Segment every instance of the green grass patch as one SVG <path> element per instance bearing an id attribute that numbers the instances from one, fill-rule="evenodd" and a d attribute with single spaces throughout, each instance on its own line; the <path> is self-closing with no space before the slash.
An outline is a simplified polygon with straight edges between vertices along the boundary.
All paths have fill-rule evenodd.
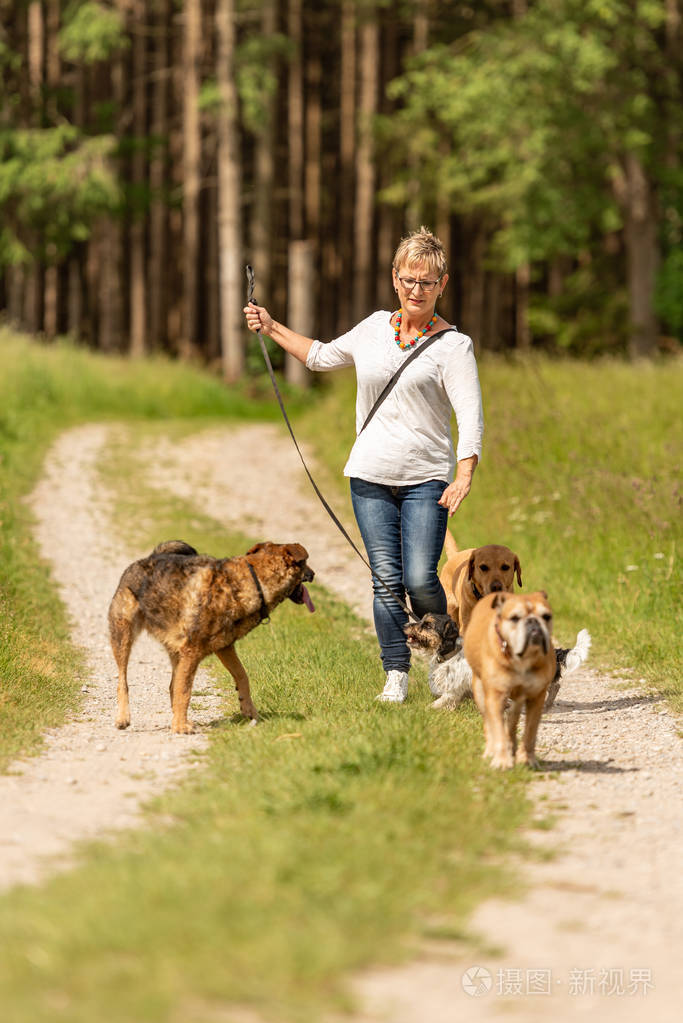
<path id="1" fill-rule="evenodd" d="M 680 453 L 683 448 L 683 424 L 680 412 L 683 389 L 683 360 L 634 365 L 608 361 L 587 364 L 536 358 L 512 361 L 485 356 L 480 363 L 486 427 L 484 453 L 470 494 L 449 525 L 461 548 L 495 542 L 507 544 L 521 556 L 524 589 L 546 588 L 552 602 L 557 638 L 564 644 L 572 643 L 578 629 L 587 627 L 595 640 L 590 662 L 644 679 L 656 691 L 667 696 L 677 710 L 683 709 L 683 674 L 678 629 L 681 589 L 681 512 Z M 338 476 L 353 439 L 355 383 L 351 374 L 327 378 L 323 399 L 311 407 L 299 421 L 299 429 L 331 471 L 336 466 L 340 501 L 348 500 Z"/>

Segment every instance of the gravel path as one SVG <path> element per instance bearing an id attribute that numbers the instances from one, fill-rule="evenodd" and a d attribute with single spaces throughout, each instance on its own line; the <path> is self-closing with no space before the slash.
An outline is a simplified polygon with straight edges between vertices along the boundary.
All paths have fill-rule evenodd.
<path id="1" fill-rule="evenodd" d="M 72 623 L 74 642 L 86 651 L 88 672 L 87 693 L 81 712 L 64 727 L 48 732 L 42 755 L 15 763 L 8 775 L 0 777 L 0 802 L 3 826 L 0 832 L 0 890 L 18 882 L 36 882 L 50 870 L 68 865 L 74 843 L 137 823 L 142 803 L 198 761 L 194 753 L 206 744 L 205 736 L 170 736 L 169 664 L 164 650 L 143 634 L 132 652 L 130 667 L 132 726 L 124 732 L 115 729 L 117 673 L 109 644 L 106 615 L 109 603 L 125 565 L 148 551 L 123 551 L 111 537 L 108 516 L 109 495 L 103 490 L 95 468 L 107 436 L 107 427 L 89 426 L 64 433 L 48 455 L 42 479 L 29 500 L 37 522 L 37 538 L 43 556 L 50 564 Z M 207 723 L 220 716 L 220 700 L 203 672 L 197 679 L 192 712 L 197 723 Z"/>
<path id="2" fill-rule="evenodd" d="M 555 816 L 555 828 L 530 832 L 528 841 L 557 855 L 550 861 L 519 862 L 520 898 L 514 902 L 488 901 L 477 910 L 469 927 L 485 947 L 501 949 L 499 957 L 452 947 L 426 948 L 417 960 L 397 969 L 368 971 L 353 982 L 362 1010 L 355 1023 L 385 1020 L 395 1023 L 552 1019 L 562 1021 L 589 1015 L 606 1021 L 679 1020 L 681 1000 L 680 961 L 683 945 L 683 875 L 681 871 L 682 746 L 674 720 L 662 704 L 618 681 L 585 669 L 566 679 L 554 708 L 542 721 L 538 749 L 548 769 L 534 784 L 539 818 Z M 0 886 L 37 878 L 67 859 L 73 841 L 136 822 L 141 801 L 191 767 L 204 737 L 173 737 L 169 731 L 167 660 L 155 644 L 139 641 L 131 667 L 133 724 L 129 733 L 114 730 L 115 672 L 106 635 L 106 608 L 123 566 L 144 552 L 124 552 L 108 537 L 107 499 L 93 473 L 108 429 L 91 425 L 65 433 L 48 457 L 44 478 L 32 497 L 42 551 L 49 560 L 74 623 L 74 640 L 86 649 L 92 676 L 82 714 L 48 737 L 45 754 L 15 766 L 13 775 L 0 778 L 0 796 L 6 824 L 0 844 Z M 319 580 L 368 619 L 370 615 L 369 574 L 332 525 L 310 489 L 288 436 L 274 426 L 249 426 L 234 431 L 210 430 L 177 443 L 151 441 L 141 454 L 153 465 L 153 485 L 191 500 L 213 517 L 263 539 L 303 541 Z M 197 698 L 196 719 L 206 723 L 221 713 L 216 694 Z"/>

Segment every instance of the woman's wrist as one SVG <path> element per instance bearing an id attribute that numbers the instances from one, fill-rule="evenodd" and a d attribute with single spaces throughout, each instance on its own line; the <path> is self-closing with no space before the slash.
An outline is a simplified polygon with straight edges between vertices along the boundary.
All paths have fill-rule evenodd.
<path id="1" fill-rule="evenodd" d="M 462 482 L 471 482 L 475 470 L 478 463 L 478 457 L 476 454 L 467 458 L 461 459 L 457 464 L 456 474 L 455 479 Z"/>

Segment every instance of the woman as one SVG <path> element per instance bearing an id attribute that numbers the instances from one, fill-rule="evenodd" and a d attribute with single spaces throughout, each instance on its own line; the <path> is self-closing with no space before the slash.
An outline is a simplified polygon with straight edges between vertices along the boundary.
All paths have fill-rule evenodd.
<path id="1" fill-rule="evenodd" d="M 444 292 L 448 277 L 443 244 L 424 227 L 401 241 L 393 259 L 392 276 L 400 307 L 396 312 L 378 311 L 329 344 L 302 336 L 274 320 L 263 306 L 249 305 L 244 310 L 249 330 L 263 332 L 312 370 L 322 371 L 355 365 L 357 380 L 356 425 L 358 435 L 343 473 L 350 478 L 353 508 L 372 568 L 401 600 L 407 594 L 414 614 L 446 613 L 446 598 L 437 573 L 448 517 L 455 512 L 468 493 L 481 450 L 483 423 L 481 396 L 472 341 L 436 314 L 435 304 Z M 403 630 L 408 618 L 399 604 L 373 575 L 375 626 L 387 679 L 378 700 L 403 703 L 407 695 L 410 652 Z M 359 432 L 378 395 L 411 351 L 419 347 L 429 335 L 444 329 L 448 330 L 412 362 L 366 428 Z M 452 480 L 456 462 L 450 431 L 451 409 L 456 413 L 458 429 L 457 470 Z"/>

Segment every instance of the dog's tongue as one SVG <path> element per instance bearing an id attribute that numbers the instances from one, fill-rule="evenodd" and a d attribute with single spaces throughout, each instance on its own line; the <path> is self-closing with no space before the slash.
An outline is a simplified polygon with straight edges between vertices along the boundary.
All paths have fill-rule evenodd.
<path id="1" fill-rule="evenodd" d="M 303 602 L 309 611 L 309 612 L 313 613 L 315 609 L 314 605 L 306 587 L 302 584 L 301 588 L 302 592 Z"/>

